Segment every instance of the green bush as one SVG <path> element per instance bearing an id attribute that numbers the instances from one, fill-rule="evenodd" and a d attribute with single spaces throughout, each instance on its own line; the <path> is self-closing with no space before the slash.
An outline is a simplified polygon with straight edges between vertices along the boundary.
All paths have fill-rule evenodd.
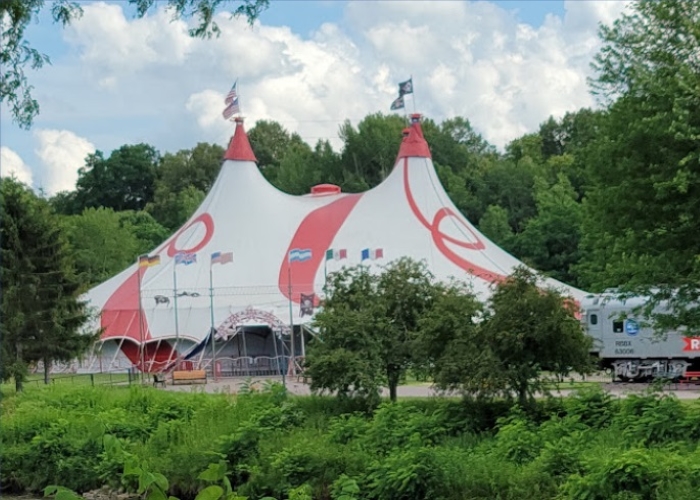
<path id="1" fill-rule="evenodd" d="M 700 407 L 680 402 L 676 398 L 649 394 L 616 401 L 601 391 L 587 390 L 569 398 L 546 400 L 525 410 L 509 407 L 505 402 L 431 398 L 404 400 L 370 409 L 362 403 L 319 397 L 292 397 L 280 385 L 271 384 L 258 391 L 251 383 L 246 394 L 234 396 L 161 391 L 146 387 L 114 388 L 56 386 L 12 396 L 2 401 L 3 418 L 0 427 L 3 466 L 0 470 L 2 492 L 40 491 L 51 484 L 64 485 L 80 493 L 104 485 L 144 493 L 142 481 L 184 500 L 206 500 L 227 489 L 254 500 L 266 497 L 284 500 L 391 500 L 428 498 L 437 500 L 492 499 L 615 499 L 689 500 L 700 487 Z"/>

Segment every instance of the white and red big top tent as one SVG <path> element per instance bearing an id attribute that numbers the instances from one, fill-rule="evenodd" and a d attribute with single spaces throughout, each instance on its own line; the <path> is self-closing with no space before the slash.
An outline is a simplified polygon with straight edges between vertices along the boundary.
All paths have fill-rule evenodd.
<path id="1" fill-rule="evenodd" d="M 485 298 L 490 292 L 490 285 L 511 273 L 521 262 L 484 237 L 452 204 L 437 176 L 427 144 L 422 133 L 419 115 L 414 115 L 404 136 L 393 172 L 378 186 L 364 193 L 349 194 L 329 185 L 318 186 L 307 196 L 288 195 L 271 186 L 260 173 L 241 120 L 228 147 L 219 176 L 201 206 L 178 232 L 149 255 L 160 257 L 160 265 L 139 268 L 136 264 L 88 292 L 89 305 L 98 311 L 103 341 L 115 340 L 130 361 L 137 364 L 138 345 L 145 344 L 150 356 L 163 357 L 162 347 L 169 349 L 175 338 L 191 346 L 204 342 L 214 325 L 219 337 L 238 325 L 265 325 L 288 334 L 290 321 L 297 326 L 313 319 L 303 308 L 310 295 L 316 305 L 324 283 L 324 274 L 348 265 L 364 263 L 379 271 L 379 264 L 404 256 L 425 260 L 438 280 L 453 277 L 471 282 L 475 291 Z M 550 279 L 548 283 L 580 301 L 586 293 Z M 196 253 L 196 263 L 175 265 L 175 257 L 178 252 Z M 233 262 L 210 265 L 211 253 L 233 253 Z M 213 286 L 213 308 L 210 299 L 210 269 Z M 327 250 L 333 250 L 334 259 L 326 261 Z"/>

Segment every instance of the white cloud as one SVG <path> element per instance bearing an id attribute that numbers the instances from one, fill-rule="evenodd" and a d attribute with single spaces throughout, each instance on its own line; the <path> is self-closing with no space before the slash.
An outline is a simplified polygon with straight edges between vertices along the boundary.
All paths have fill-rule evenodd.
<path id="1" fill-rule="evenodd" d="M 239 79 L 241 106 L 249 128 L 259 119 L 275 120 L 313 144 L 318 138 L 331 138 L 337 147 L 337 128 L 346 118 L 355 122 L 371 112 L 386 112 L 396 95 L 397 83 L 413 74 L 417 109 L 437 121 L 457 115 L 467 117 L 486 138 L 500 147 L 525 132 L 534 131 L 546 118 L 594 104 L 587 86 L 591 60 L 598 46 L 597 22 L 612 22 L 627 2 L 566 1 L 564 17 L 549 15 L 540 28 L 520 23 L 512 13 L 490 2 L 348 2 L 342 24 L 324 24 L 309 37 L 302 37 L 287 28 L 248 24 L 225 13 L 217 15 L 222 37 L 209 40 L 190 39 L 185 21 L 172 21 L 171 13 L 162 8 L 142 19 L 127 19 L 120 4 L 93 3 L 84 6 L 84 17 L 66 29 L 67 39 L 80 54 L 82 81 L 76 82 L 74 106 L 93 115 L 89 118 L 104 125 L 118 116 L 111 129 L 121 142 L 147 141 L 164 151 L 192 147 L 197 140 L 213 141 L 225 145 L 233 127 L 222 119 L 223 97 L 235 78 Z"/>
<path id="2" fill-rule="evenodd" d="M 34 134 L 39 144 L 35 152 L 43 163 L 41 179 L 41 186 L 50 196 L 61 191 L 75 189 L 76 182 L 78 177 L 78 169 L 85 165 L 85 157 L 95 151 L 94 145 L 86 139 L 68 130 L 59 130 L 37 129 Z"/>
<path id="3" fill-rule="evenodd" d="M 21 182 L 30 186 L 32 185 L 32 172 L 30 168 L 15 151 L 7 147 L 0 147 L 0 170 L 3 177 L 14 177 Z"/>

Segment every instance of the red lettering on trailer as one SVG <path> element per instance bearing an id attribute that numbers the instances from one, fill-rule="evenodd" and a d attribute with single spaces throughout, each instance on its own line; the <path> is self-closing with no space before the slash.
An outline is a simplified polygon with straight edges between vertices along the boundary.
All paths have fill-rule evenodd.
<path id="1" fill-rule="evenodd" d="M 684 341 L 684 346 L 683 351 L 700 351 L 700 337 L 687 337 L 683 339 Z"/>

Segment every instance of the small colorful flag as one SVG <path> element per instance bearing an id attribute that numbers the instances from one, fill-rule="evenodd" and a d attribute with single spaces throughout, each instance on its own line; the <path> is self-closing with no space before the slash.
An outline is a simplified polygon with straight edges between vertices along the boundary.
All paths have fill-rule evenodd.
<path id="1" fill-rule="evenodd" d="M 142 255 L 138 257 L 138 263 L 139 267 L 151 267 L 160 264 L 160 255 L 151 256 L 147 255 Z"/>
<path id="2" fill-rule="evenodd" d="M 405 107 L 404 99 L 403 96 L 400 96 L 392 102 L 390 109 L 392 110 L 396 110 L 401 109 Z"/>
<path id="3" fill-rule="evenodd" d="M 368 259 L 375 260 L 383 258 L 383 249 L 379 248 L 375 249 L 371 249 L 367 248 L 362 250 L 361 255 L 361 260 L 363 261 Z"/>
<path id="4" fill-rule="evenodd" d="M 413 90 L 412 77 L 408 80 L 403 82 L 398 83 L 399 89 L 399 95 L 400 97 L 407 94 L 412 94 Z"/>
<path id="5" fill-rule="evenodd" d="M 178 264 L 189 265 L 197 262 L 197 257 L 196 253 L 192 253 L 180 252 L 175 255 L 175 264 L 178 265 Z"/>
<path id="6" fill-rule="evenodd" d="M 302 262 L 311 259 L 312 255 L 312 249 L 293 249 L 289 251 L 288 259 L 290 263 L 295 261 Z"/>
<path id="7" fill-rule="evenodd" d="M 215 252 L 211 254 L 211 265 L 218 263 L 222 265 L 233 261 L 233 253 L 231 252 L 224 253 L 220 252 Z"/>
<path id="8" fill-rule="evenodd" d="M 328 250 L 327 250 L 325 255 L 326 259 L 326 261 L 331 260 L 339 260 L 346 259 L 347 257 L 347 250 L 345 249 L 333 250 L 335 249 L 330 249 Z"/>

